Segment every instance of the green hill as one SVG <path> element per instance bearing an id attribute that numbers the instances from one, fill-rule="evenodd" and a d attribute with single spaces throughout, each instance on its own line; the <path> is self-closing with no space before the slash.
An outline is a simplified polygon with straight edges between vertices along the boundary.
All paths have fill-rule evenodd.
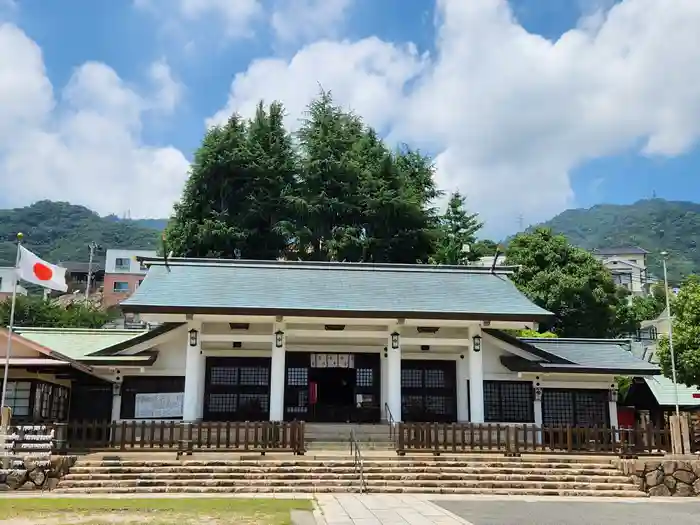
<path id="1" fill-rule="evenodd" d="M 649 199 L 639 201 L 630 205 L 617 205 L 603 204 L 587 209 L 570 209 L 542 224 L 568 237 L 573 244 L 589 249 L 600 248 L 611 248 L 623 246 L 638 246 L 650 252 L 647 258 L 651 273 L 660 278 L 662 274 L 660 252 L 665 251 L 669 253 L 668 265 L 669 281 L 678 282 L 686 275 L 700 272 L 700 204 L 691 202 L 669 201 L 662 199 Z"/>
<path id="2" fill-rule="evenodd" d="M 651 272 L 661 278 L 660 251 L 669 251 L 669 279 L 674 282 L 691 273 L 700 273 L 700 203 L 669 201 L 661 199 L 642 200 L 630 205 L 597 205 L 591 208 L 567 210 L 543 224 L 568 237 L 572 243 L 587 249 L 616 247 L 634 245 L 648 250 Z M 164 219 L 145 219 L 135 220 L 121 219 L 113 215 L 102 217 L 87 208 L 63 202 L 40 201 L 28 207 L 0 211 L 0 266 L 14 265 L 15 252 L 14 241 L 17 231 L 24 233 L 26 247 L 50 261 L 86 261 L 88 257 L 88 242 L 95 241 L 104 248 L 153 249 L 159 245 L 160 232 L 168 221 Z"/>
<path id="3" fill-rule="evenodd" d="M 158 246 L 160 234 L 156 228 L 141 226 L 133 221 L 102 217 L 87 208 L 63 202 L 41 201 L 27 207 L 0 211 L 0 266 L 13 266 L 15 262 L 16 250 L 14 242 L 17 232 L 24 233 L 24 246 L 51 262 L 68 261 L 88 261 L 88 244 L 93 240 L 104 249 L 113 248 L 153 249 Z"/>

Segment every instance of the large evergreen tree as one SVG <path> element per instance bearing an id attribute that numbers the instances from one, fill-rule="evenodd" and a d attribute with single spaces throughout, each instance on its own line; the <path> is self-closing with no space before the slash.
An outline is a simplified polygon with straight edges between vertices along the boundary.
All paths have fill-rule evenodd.
<path id="1" fill-rule="evenodd" d="M 177 256 L 200 257 L 212 256 L 228 258 L 241 257 L 248 259 L 275 259 L 285 252 L 289 241 L 281 227 L 288 219 L 287 196 L 291 194 L 297 169 L 297 159 L 291 137 L 283 126 L 284 110 L 280 103 L 272 103 L 267 110 L 261 102 L 253 119 L 247 122 L 234 114 L 225 125 L 209 129 L 195 156 L 190 177 L 186 184 L 181 202 L 175 206 L 175 214 L 166 231 L 168 246 Z"/>
<path id="2" fill-rule="evenodd" d="M 435 252 L 431 259 L 434 264 L 443 264 L 454 265 L 465 264 L 480 257 L 473 249 L 476 242 L 476 234 L 484 224 L 478 220 L 478 214 L 468 212 L 466 208 L 466 197 L 457 192 L 451 195 L 445 213 L 439 218 L 439 233 L 435 248 Z"/>
<path id="3" fill-rule="evenodd" d="M 359 117 L 335 105 L 330 93 L 323 92 L 310 104 L 307 116 L 298 134 L 301 160 L 298 190 L 291 200 L 294 205 L 293 237 L 298 247 L 297 256 L 301 259 L 409 263 L 426 261 L 432 249 L 432 237 L 434 233 L 434 212 L 428 203 L 438 195 L 434 184 L 432 163 L 430 159 L 406 148 L 391 152 L 372 129 L 364 125 Z"/>

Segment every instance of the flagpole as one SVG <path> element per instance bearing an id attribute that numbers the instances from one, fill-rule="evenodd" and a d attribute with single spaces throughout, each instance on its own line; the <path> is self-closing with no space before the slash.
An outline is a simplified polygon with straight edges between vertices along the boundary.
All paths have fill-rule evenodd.
<path id="1" fill-rule="evenodd" d="M 15 266 L 15 275 L 11 303 L 10 317 L 9 322 L 4 371 L 2 390 L 2 395 L 0 405 L 0 409 L 6 405 L 6 399 L 10 360 L 12 345 L 12 337 L 15 313 L 17 289 L 19 276 L 20 248 L 23 236 L 21 232 L 17 234 L 17 250 Z"/>

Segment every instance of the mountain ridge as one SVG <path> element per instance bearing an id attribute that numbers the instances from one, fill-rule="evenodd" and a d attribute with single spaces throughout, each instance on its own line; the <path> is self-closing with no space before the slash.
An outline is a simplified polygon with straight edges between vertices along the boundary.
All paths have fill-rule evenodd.
<path id="1" fill-rule="evenodd" d="M 700 272 L 700 203 L 689 201 L 673 201 L 657 198 L 639 200 L 631 204 L 598 204 L 589 208 L 579 208 L 567 210 L 549 220 L 538 225 L 547 227 L 566 236 L 572 244 L 591 250 L 598 248 L 615 248 L 625 246 L 638 246 L 648 251 L 647 259 L 650 273 L 658 278 L 662 277 L 661 251 L 668 252 L 667 264 L 670 281 L 677 283 L 689 274 Z"/>
<path id="2" fill-rule="evenodd" d="M 668 251 L 668 269 L 670 281 L 676 283 L 689 273 L 700 273 L 700 203 L 688 201 L 671 201 L 656 198 L 640 200 L 631 204 L 598 204 L 588 208 L 578 208 L 567 210 L 538 225 L 552 228 L 555 232 L 563 234 L 575 245 L 591 250 L 598 248 L 614 248 L 622 246 L 638 246 L 648 251 L 648 266 L 652 275 L 662 277 L 660 251 Z M 169 219 L 126 219 L 111 215 L 103 217 L 83 206 L 45 200 L 23 208 L 0 210 L 0 266 L 12 266 L 14 262 L 16 232 L 21 231 L 25 236 L 25 245 L 40 256 L 55 262 L 88 261 L 88 243 L 93 241 L 105 248 L 157 249 L 161 233 Z"/>

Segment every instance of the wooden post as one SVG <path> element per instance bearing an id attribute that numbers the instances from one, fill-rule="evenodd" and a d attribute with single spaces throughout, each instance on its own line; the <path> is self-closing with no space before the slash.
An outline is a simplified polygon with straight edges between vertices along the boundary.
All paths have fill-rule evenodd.
<path id="1" fill-rule="evenodd" d="M 2 454 L 2 467 L 5 471 L 10 468 L 10 458 L 6 448 L 5 449 L 7 435 L 8 435 L 11 418 L 11 411 L 10 407 L 0 407 L 0 454 Z"/>
<path id="2" fill-rule="evenodd" d="M 689 428 L 687 420 L 681 416 L 680 418 L 674 414 L 669 417 L 671 429 L 671 446 L 672 454 L 677 455 L 681 455 L 685 453 L 690 453 L 690 437 Z"/>

